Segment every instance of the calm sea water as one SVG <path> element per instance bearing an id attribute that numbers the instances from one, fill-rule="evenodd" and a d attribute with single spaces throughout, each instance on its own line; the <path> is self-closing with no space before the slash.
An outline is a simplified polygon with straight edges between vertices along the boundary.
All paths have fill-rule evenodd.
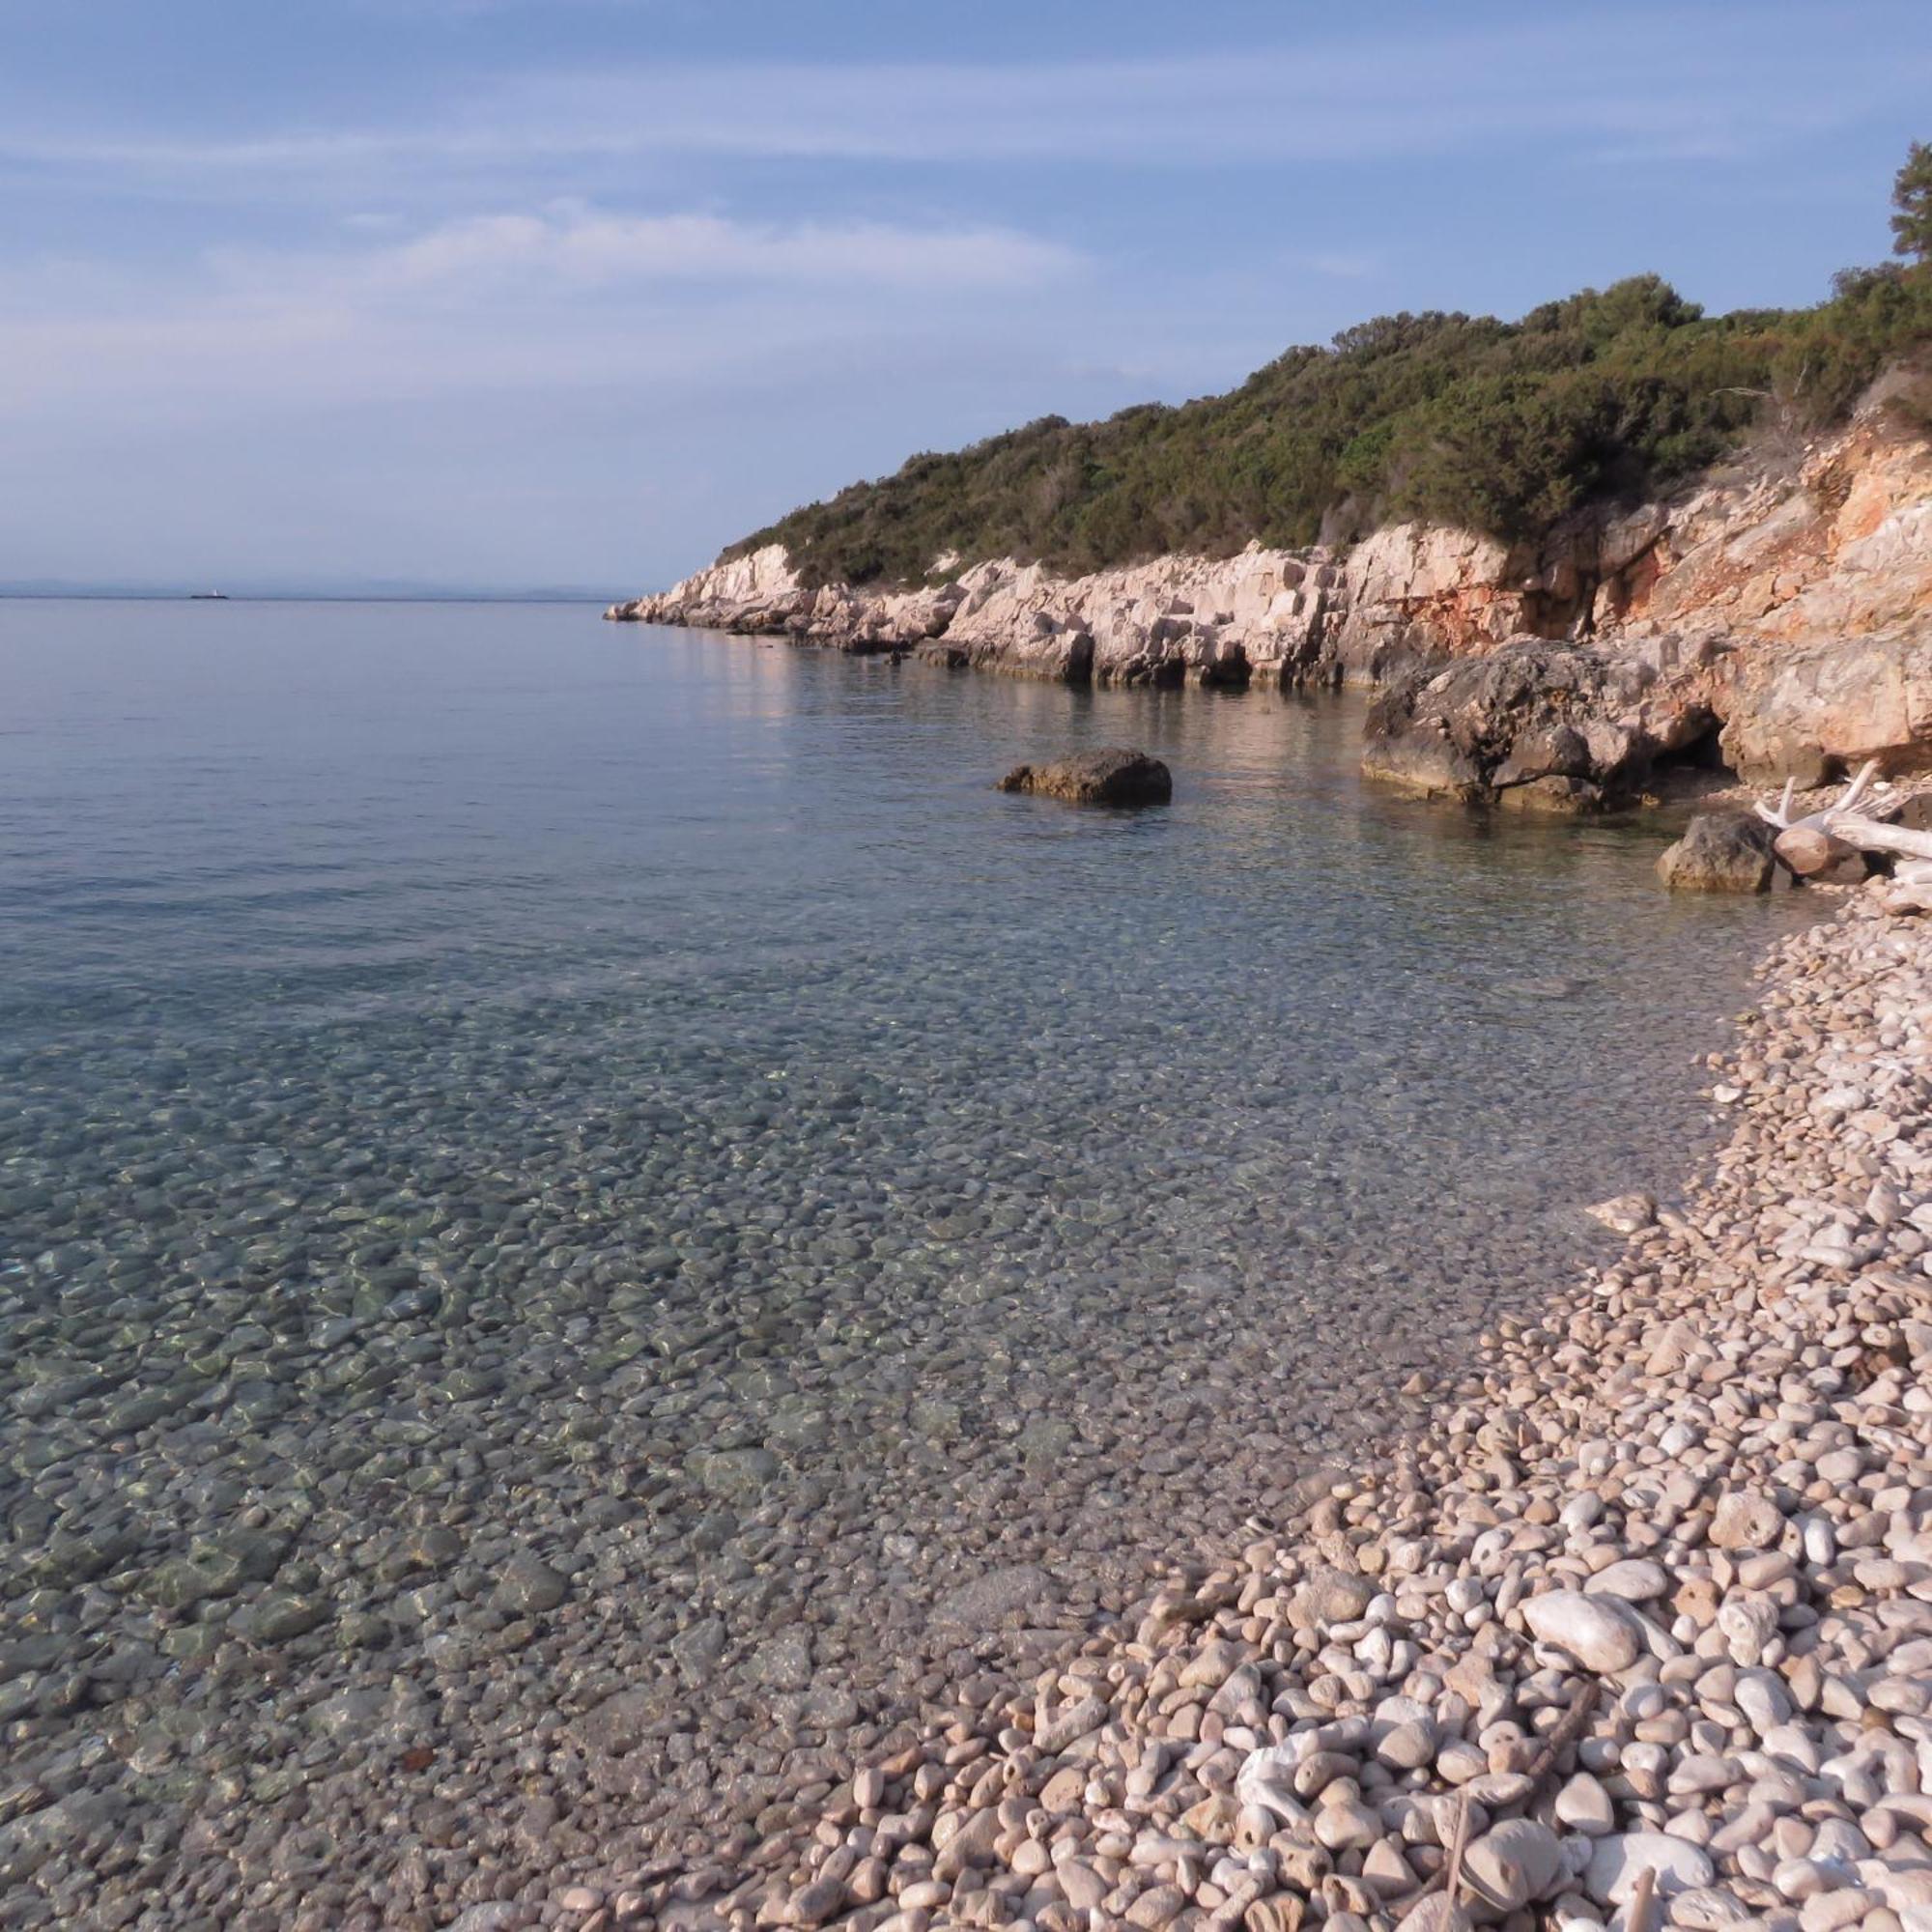
<path id="1" fill-rule="evenodd" d="M 1416 1367 L 1440 1369 L 1498 1307 L 1524 1307 L 1588 1251 L 1579 1203 L 1675 1176 L 1702 1133 L 1694 1066 L 1791 904 L 1671 901 L 1651 877 L 1656 831 L 1480 820 L 1374 794 L 1355 779 L 1356 708 L 1258 695 L 1088 693 L 601 622 L 584 608 L 14 603 L 0 605 L 0 1479 L 6 1512 L 0 1706 L 29 1802 L 17 1896 L 55 1917 L 134 1828 L 154 1922 L 188 1922 L 223 1890 L 217 1820 L 328 1820 L 328 1848 L 286 1885 L 398 1923 L 438 1921 L 418 1870 L 397 1878 L 412 1788 L 366 1776 L 426 1733 L 478 1819 L 564 1752 L 582 1770 L 577 1836 L 443 1838 L 429 1864 L 450 1896 L 486 1841 L 501 1872 L 609 1871 L 608 1840 L 757 1807 L 942 1694 L 944 1674 L 1011 1656 L 1011 1628 L 1065 1634 L 1120 1605 L 1155 1567 L 1259 1517 L 1311 1461 L 1339 1452 Z M 992 789 L 1009 764 L 1116 741 L 1154 750 L 1176 770 L 1174 807 L 1139 815 L 1081 811 Z M 622 1740 L 605 1719 L 620 1692 L 645 1705 Z"/>

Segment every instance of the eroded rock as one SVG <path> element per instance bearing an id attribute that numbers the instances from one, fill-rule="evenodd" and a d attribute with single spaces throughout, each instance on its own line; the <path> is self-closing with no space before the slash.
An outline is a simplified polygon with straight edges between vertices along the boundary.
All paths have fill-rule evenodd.
<path id="1" fill-rule="evenodd" d="M 1364 774 L 1424 796 L 1567 813 L 1598 810 L 1632 802 L 1650 779 L 1657 760 L 1700 739 L 1711 727 L 1705 663 L 1664 671 L 1650 660 L 1519 638 L 1487 656 L 1409 672 L 1393 683 L 1372 705 L 1365 727 Z"/>
<path id="2" fill-rule="evenodd" d="M 1550 812 L 1589 811 L 1637 796 L 1655 760 L 1721 730 L 1722 758 L 1747 780 L 1814 783 L 1871 755 L 1892 770 L 1932 768 L 1932 451 L 1876 404 L 1810 451 L 1799 472 L 1745 468 L 1649 504 L 1585 506 L 1527 547 L 1447 526 L 1405 523 L 1372 531 L 1350 548 L 1247 549 L 1229 558 L 1177 554 L 1071 579 L 1013 558 L 936 559 L 927 582 L 896 587 L 809 582 L 780 546 L 721 559 L 665 593 L 611 607 L 609 616 L 789 637 L 854 653 L 916 653 L 941 663 L 1075 683 L 1236 686 L 1353 682 L 1403 688 L 1445 661 L 1505 659 L 1498 681 L 1459 690 L 1444 743 L 1431 742 L 1441 707 L 1421 706 L 1414 730 L 1381 720 L 1369 749 L 1373 773 L 1427 793 Z M 1548 655 L 1523 658 L 1525 638 Z"/>

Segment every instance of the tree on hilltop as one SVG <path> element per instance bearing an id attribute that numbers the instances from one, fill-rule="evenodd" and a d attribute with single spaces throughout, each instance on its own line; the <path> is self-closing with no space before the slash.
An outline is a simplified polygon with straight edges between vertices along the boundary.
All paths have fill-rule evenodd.
<path id="1" fill-rule="evenodd" d="M 1932 261 L 1932 146 L 1915 141 L 1895 179 L 1892 199 L 1895 212 L 1891 218 L 1894 254 L 1915 258 L 1921 263 Z"/>

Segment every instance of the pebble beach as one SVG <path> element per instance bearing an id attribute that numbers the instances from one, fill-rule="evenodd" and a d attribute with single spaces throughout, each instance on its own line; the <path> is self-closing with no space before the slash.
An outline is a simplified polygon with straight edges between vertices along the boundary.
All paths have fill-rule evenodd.
<path id="1" fill-rule="evenodd" d="M 302 8 L 100 0 L 14 37 L 0 411 L 14 436 L 0 570 L 0 1932 L 1932 1932 L 1932 8 L 1672 10 L 1661 33 L 1596 0 L 1513 33 L 1466 9 L 720 7 L 379 0 Z"/>
<path id="2" fill-rule="evenodd" d="M 1225 1562 L 1174 1579 L 1122 1622 L 1020 1685 L 962 1685 L 952 1723 L 843 1781 L 722 1875 L 715 1869 L 572 1888 L 541 1913 L 583 1927 L 650 1922 L 923 1932 L 942 1926 L 1366 1932 L 1380 1927 L 1759 1925 L 1781 1932 L 1920 1932 L 1932 1922 L 1932 923 L 1888 912 L 1878 886 L 1773 951 L 1760 1003 L 1713 1069 L 1730 1137 L 1674 1208 L 1633 1195 L 1603 1204 L 1629 1246 L 1531 1323 L 1501 1322 L 1426 1426 L 1376 1459 L 1310 1480 L 1294 1519 L 1264 1525 Z M 478 1910 L 465 1929 L 526 1922 L 512 1907 Z"/>

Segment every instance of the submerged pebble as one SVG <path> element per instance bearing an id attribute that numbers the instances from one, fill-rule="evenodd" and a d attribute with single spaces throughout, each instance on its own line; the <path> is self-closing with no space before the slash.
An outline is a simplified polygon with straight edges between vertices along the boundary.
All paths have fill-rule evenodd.
<path id="1" fill-rule="evenodd" d="M 701 1924 L 732 1929 L 797 1921 L 866 1858 L 880 1912 L 961 1924 L 1196 1926 L 1203 1932 L 1427 1932 L 1476 1925 L 1912 1928 L 1932 1911 L 1932 1344 L 1922 1224 L 1932 1219 L 1932 920 L 1887 918 L 1883 886 L 1773 955 L 1766 997 L 1731 1063 L 1736 1126 L 1683 1208 L 1634 1221 L 1623 1257 L 1524 1321 L 1500 1320 L 1435 1415 L 1132 1607 L 1128 1615 L 1006 1690 L 959 1684 L 957 1712 L 746 1854 L 713 1837 Z M 1889 1211 L 1862 1273 L 1848 1283 L 1819 1225 L 1860 1229 L 1876 1195 Z M 1859 1125 L 1821 1132 L 1817 1099 L 1854 1082 L 1875 1103 Z"/>

